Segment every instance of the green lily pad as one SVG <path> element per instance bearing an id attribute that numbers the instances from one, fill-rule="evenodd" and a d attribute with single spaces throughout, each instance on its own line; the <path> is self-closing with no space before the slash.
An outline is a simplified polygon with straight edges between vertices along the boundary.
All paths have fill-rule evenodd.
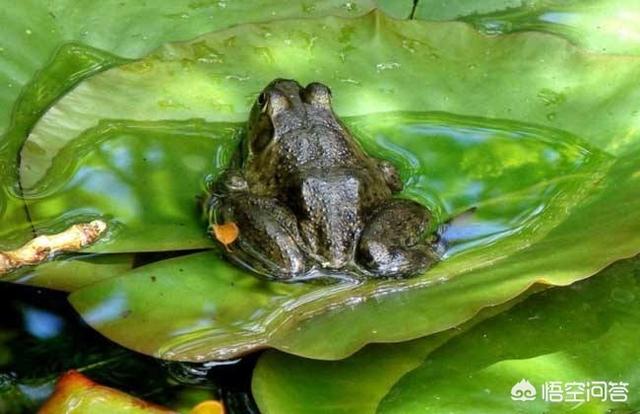
<path id="1" fill-rule="evenodd" d="M 304 82 L 321 80 L 334 89 L 336 111 L 342 116 L 361 115 L 375 112 L 399 110 L 433 111 L 438 110 L 484 117 L 511 119 L 557 127 L 580 136 L 596 146 L 617 153 L 624 151 L 627 144 L 635 144 L 633 128 L 637 122 L 635 103 L 640 95 L 631 85 L 640 70 L 635 58 L 590 55 L 573 48 L 561 39 L 541 34 L 524 34 L 492 38 L 477 35 L 468 25 L 397 21 L 375 12 L 358 19 L 291 20 L 255 25 L 245 25 L 213 33 L 187 43 L 170 44 L 143 60 L 107 71 L 83 83 L 60 100 L 35 126 L 22 152 L 21 182 L 27 190 L 36 187 L 63 146 L 104 119 L 155 120 L 201 118 L 211 121 L 245 121 L 251 103 L 262 87 L 275 77 L 292 77 Z M 612 94 L 628 84 L 629 88 L 612 99 Z M 582 122 L 587 116 L 595 122 Z"/>
<path id="2" fill-rule="evenodd" d="M 33 231 L 29 221 L 24 203 L 13 195 L 7 188 L 0 188 L 0 215 L 4 225 L 2 229 L 8 232 L 0 238 L 0 250 L 9 250 L 17 247 L 25 243 L 33 237 Z"/>
<path id="3" fill-rule="evenodd" d="M 437 0 L 420 0 L 417 5 L 414 17 L 418 19 L 435 20 L 461 20 L 471 24 L 484 34 L 497 35 L 531 30 L 547 32 L 565 37 L 573 43 L 598 53 L 617 54 L 631 54 L 638 55 L 640 51 L 640 31 L 638 31 L 638 20 L 640 16 L 640 6 L 625 0 L 529 0 L 525 1 L 515 0 L 456 0 L 444 2 Z"/>
<path id="4" fill-rule="evenodd" d="M 273 350 L 265 353 L 260 359 L 254 370 L 252 386 L 253 395 L 263 413 L 286 413 L 303 411 L 307 413 L 334 413 L 373 414 L 391 387 L 405 375 L 420 366 L 428 355 L 454 338 L 486 319 L 503 312 L 524 299 L 530 294 L 535 293 L 533 289 L 506 304 L 485 309 L 469 321 L 452 329 L 412 341 L 390 344 L 371 344 L 350 357 L 339 361 L 321 361 L 301 358 Z M 286 373 L 279 371 L 285 366 Z M 314 372 L 314 376 L 309 376 L 309 372 Z"/>
<path id="5" fill-rule="evenodd" d="M 313 414 L 317 413 L 348 414 L 371 414 L 375 413 L 381 399 L 388 393 L 389 389 L 407 373 L 420 366 L 429 353 L 446 343 L 451 337 L 457 335 L 454 329 L 421 339 L 395 344 L 379 344 L 367 347 L 349 358 L 339 361 L 321 361 L 301 358 L 275 351 L 270 351 L 260 358 L 253 375 L 253 394 L 262 413 L 279 413 L 283 414 L 302 412 Z"/>
<path id="6" fill-rule="evenodd" d="M 506 302 L 536 284 L 565 285 L 590 276 L 613 261 L 636 254 L 640 248 L 639 176 L 635 161 L 639 146 L 634 111 L 640 101 L 640 92 L 630 84 L 640 69 L 640 58 L 589 55 L 550 35 L 530 33 L 495 38 L 480 36 L 467 25 L 455 23 L 398 22 L 376 13 L 357 19 L 293 20 L 237 27 L 183 44 L 169 45 L 147 59 L 101 73 L 78 86 L 47 113 L 30 136 L 23 152 L 23 165 L 54 166 L 56 158 L 81 140 L 75 134 L 94 128 L 99 119 L 126 117 L 156 122 L 200 116 L 211 121 L 231 121 L 244 117 L 251 99 L 268 80 L 280 76 L 323 81 L 333 86 L 338 113 L 367 115 L 347 120 L 369 151 L 397 162 L 407 185 L 405 196 L 418 199 L 433 209 L 440 220 L 475 206 L 478 212 L 470 221 L 444 235 L 456 242 L 443 262 L 422 276 L 406 281 L 381 281 L 355 285 L 309 286 L 251 283 L 253 277 L 231 269 L 210 252 L 138 269 L 133 274 L 105 281 L 73 293 L 69 299 L 90 324 L 116 342 L 145 353 L 171 359 L 200 361 L 227 358 L 266 346 L 313 358 L 339 360 L 370 342 L 398 342 L 442 331 L 468 320 L 485 307 Z M 34 190 L 29 203 L 39 200 L 38 186 L 47 182 L 42 170 L 23 171 L 25 187 Z M 480 115 L 482 119 L 430 113 L 369 114 L 408 107 Z M 246 300 L 222 298 L 234 278 L 247 286 Z M 176 267 L 189 269 L 189 294 L 176 287 L 185 280 Z M 58 131 L 57 142 L 49 148 L 43 139 L 45 130 Z M 63 173 L 49 176 L 57 185 L 65 181 Z M 109 104 L 101 101 L 105 88 L 112 90 Z M 25 163 L 41 149 L 38 165 Z M 104 316 L 95 318 L 96 310 L 113 309 Z M 44 219 L 47 208 L 32 216 Z M 247 69 L 247 60 L 261 71 Z M 531 62 L 545 61 L 544 70 Z M 497 117 L 530 122 L 501 121 Z M 67 215 L 72 218 L 82 206 Z"/>
<path id="7" fill-rule="evenodd" d="M 612 267 L 601 275 L 567 290 L 550 291 L 531 301 L 491 320 L 453 341 L 433 354 L 417 369 L 397 383 L 381 403 L 378 412 L 384 413 L 403 412 L 411 413 L 431 409 L 438 412 L 445 406 L 454 413 L 473 412 L 468 408 L 474 407 L 488 413 L 510 411 L 563 413 L 571 410 L 580 413 L 598 413 L 615 410 L 630 412 L 640 409 L 640 401 L 628 384 L 636 384 L 640 378 L 640 370 L 637 363 L 639 352 L 633 345 L 638 341 L 638 318 L 640 310 L 635 299 L 640 293 L 638 259 Z M 563 403 L 544 401 L 542 390 L 544 383 L 553 381 L 564 383 L 625 382 L 628 388 L 627 401 L 612 398 L 612 394 L 605 400 L 596 397 L 586 402 L 587 389 L 577 401 Z M 512 401 L 510 397 L 511 387 L 521 380 L 523 376 L 538 389 L 535 401 Z M 566 387 L 561 386 L 563 395 Z"/>
<path id="8" fill-rule="evenodd" d="M 89 324 L 117 342 L 137 351 L 162 357 L 166 359 L 187 359 L 198 361 L 215 358 L 222 359 L 229 358 L 258 346 L 262 329 L 259 324 L 264 317 L 281 318 L 289 317 L 285 311 L 292 297 L 303 296 L 306 292 L 313 298 L 315 289 L 312 285 L 271 283 L 258 279 L 238 268 L 221 260 L 213 252 L 202 252 L 140 267 L 122 276 L 106 280 L 97 284 L 95 289 L 81 289 L 71 296 L 71 301 Z M 195 341 L 208 351 L 185 355 L 167 348 L 172 339 L 175 346 L 184 341 L 189 347 Z M 274 314 L 268 316 L 262 307 L 277 310 Z M 212 341 L 216 343 L 223 341 L 216 347 L 209 346 Z M 129 329 L 128 335 L 122 335 L 123 329 Z"/>
<path id="9" fill-rule="evenodd" d="M 434 347 L 434 339 L 450 332 L 399 344 L 372 344 L 346 360 L 330 362 L 309 360 L 273 351 L 264 354 L 259 360 L 253 379 L 253 390 L 261 412 L 282 414 L 302 412 L 369 413 L 404 413 L 425 412 L 474 413 L 480 411 L 488 413 L 516 412 L 521 413 L 567 413 L 632 412 L 640 407 L 640 402 L 633 391 L 633 385 L 640 379 L 637 358 L 638 307 L 635 300 L 640 292 L 640 262 L 637 258 L 614 265 L 597 276 L 565 288 L 556 288 L 531 297 L 510 310 L 483 322 L 448 340 L 444 346 Z M 588 402 L 547 402 L 542 399 L 542 386 L 551 381 L 592 383 L 597 381 L 630 383 L 627 403 L 593 399 Z M 512 401 L 510 389 L 524 378 L 537 389 L 537 399 L 530 401 Z"/>
<path id="10" fill-rule="evenodd" d="M 3 219 L 0 228 L 0 247 L 8 249 L 17 247 L 37 235 L 25 204 L 21 197 L 22 193 L 17 166 L 19 151 L 30 130 L 44 110 L 62 94 L 82 79 L 124 61 L 101 51 L 74 44 L 69 44 L 61 47 L 48 67 L 38 72 L 33 80 L 25 86 L 13 109 L 9 128 L 0 140 L 0 201 L 0 215 Z"/>

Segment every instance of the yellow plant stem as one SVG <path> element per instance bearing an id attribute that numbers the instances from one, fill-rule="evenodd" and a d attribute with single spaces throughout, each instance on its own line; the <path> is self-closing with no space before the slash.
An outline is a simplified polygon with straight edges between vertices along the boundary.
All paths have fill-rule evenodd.
<path id="1" fill-rule="evenodd" d="M 43 235 L 36 237 L 17 249 L 9 251 L 0 251 L 0 276 L 23 266 L 40 264 L 45 261 L 53 257 L 55 254 L 63 252 L 75 252 L 93 243 L 103 234 L 107 227 L 106 223 L 100 220 L 95 220 L 88 223 L 82 223 L 73 225 L 62 232 L 50 235 Z"/>

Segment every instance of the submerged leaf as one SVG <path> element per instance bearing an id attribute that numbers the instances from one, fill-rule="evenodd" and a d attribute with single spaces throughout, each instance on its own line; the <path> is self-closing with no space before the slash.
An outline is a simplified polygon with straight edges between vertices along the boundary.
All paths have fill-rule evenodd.
<path id="1" fill-rule="evenodd" d="M 125 61 L 101 51 L 75 44 L 68 44 L 59 49 L 48 67 L 38 72 L 35 77 L 24 89 L 13 107 L 9 127 L 0 138 L 0 216 L 2 220 L 0 226 L 0 247 L 5 249 L 16 248 L 37 235 L 25 204 L 21 198 L 22 192 L 17 169 L 20 149 L 29 132 L 37 120 L 48 107 L 66 91 L 83 79 L 93 74 Z M 5 62 L 0 59 L 0 68 L 4 67 Z M 0 92 L 6 91 L 0 87 Z"/>
<path id="2" fill-rule="evenodd" d="M 226 164 L 236 146 L 240 128 L 233 124 L 209 124 L 196 119 L 191 121 L 149 122 L 114 121 L 101 123 L 99 127 L 87 131 L 76 141 L 57 155 L 37 198 L 31 194 L 26 200 L 35 229 L 61 228 L 75 222 L 100 218 L 108 222 L 109 228 L 106 237 L 86 250 L 108 253 L 183 250 L 213 247 L 198 199 L 204 195 L 206 172 L 215 174 Z M 39 159 L 28 165 L 40 165 L 43 161 Z"/>

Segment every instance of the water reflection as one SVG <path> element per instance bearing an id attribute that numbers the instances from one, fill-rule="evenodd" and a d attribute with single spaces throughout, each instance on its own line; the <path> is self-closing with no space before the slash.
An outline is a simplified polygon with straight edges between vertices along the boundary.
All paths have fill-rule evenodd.
<path id="1" fill-rule="evenodd" d="M 86 311 L 83 316 L 86 322 L 92 325 L 98 326 L 106 324 L 110 322 L 126 316 L 127 310 L 127 299 L 125 293 L 120 291 L 117 291 L 107 299 L 102 301 L 95 307 Z"/>
<path id="2" fill-rule="evenodd" d="M 552 222 L 540 217 L 554 215 L 556 220 L 570 209 L 583 196 L 579 183 L 589 181 L 600 174 L 599 168 L 606 157 L 571 135 L 554 130 L 513 122 L 459 117 L 446 114 L 427 114 L 403 113 L 382 115 L 374 120 L 348 120 L 369 151 L 382 158 L 390 159 L 398 165 L 405 184 L 404 196 L 416 199 L 435 212 L 443 236 L 449 246 L 446 257 L 483 245 L 489 245 L 514 234 L 529 231 L 534 227 L 551 226 Z M 474 214 L 462 214 L 473 208 Z"/>
<path id="3" fill-rule="evenodd" d="M 25 307 L 23 310 L 23 315 L 25 327 L 25 330 L 38 339 L 49 339 L 58 336 L 64 327 L 64 320 L 55 314 L 44 310 L 32 307 Z"/>
<path id="4" fill-rule="evenodd" d="M 25 197 L 33 222 L 42 231 L 51 231 L 79 221 L 84 221 L 99 217 L 108 221 L 110 232 L 96 247 L 103 252 L 144 251 L 160 251 L 212 247 L 198 212 L 197 196 L 203 193 L 203 183 L 205 174 L 222 170 L 228 161 L 230 152 L 235 148 L 239 129 L 238 125 L 222 124 L 207 124 L 200 120 L 183 121 L 143 122 L 116 121 L 108 122 L 86 132 L 62 149 L 55 157 L 47 175 L 31 187 L 25 189 Z"/>
<path id="5" fill-rule="evenodd" d="M 240 359 L 230 359 L 232 360 L 220 361 L 210 361 L 203 364 L 171 361 L 163 361 L 162 363 L 167 370 L 168 374 L 179 383 L 191 385 L 201 385 L 215 383 L 210 376 L 212 372 L 215 373 L 216 369 L 220 367 L 232 367 L 239 364 L 242 360 Z"/>

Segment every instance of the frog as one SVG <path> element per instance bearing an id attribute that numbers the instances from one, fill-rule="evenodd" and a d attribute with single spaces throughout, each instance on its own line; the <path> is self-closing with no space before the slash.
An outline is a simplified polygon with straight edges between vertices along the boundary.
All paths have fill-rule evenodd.
<path id="1" fill-rule="evenodd" d="M 230 260 L 266 278 L 284 281 L 294 281 L 321 275 L 355 275 L 366 278 L 406 278 L 424 271 L 439 259 L 432 238 L 433 215 L 429 209 L 416 201 L 398 196 L 404 185 L 397 168 L 391 162 L 369 156 L 333 110 L 331 89 L 323 83 L 312 82 L 303 87 L 297 80 L 278 78 L 269 83 L 257 96 L 251 109 L 246 130 L 227 170 L 211 184 L 205 206 L 211 229 L 231 226 L 234 230 L 232 237 L 225 241 L 224 255 Z"/>

